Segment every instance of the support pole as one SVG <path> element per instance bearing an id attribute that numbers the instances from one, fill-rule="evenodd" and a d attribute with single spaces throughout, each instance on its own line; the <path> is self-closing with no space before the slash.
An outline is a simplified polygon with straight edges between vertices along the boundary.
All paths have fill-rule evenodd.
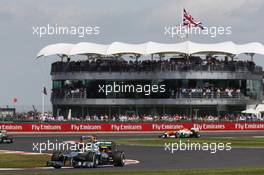
<path id="1" fill-rule="evenodd" d="M 42 94 L 42 117 L 44 117 L 44 113 L 45 109 L 44 110 L 45 99 L 45 95 L 43 91 Z"/>

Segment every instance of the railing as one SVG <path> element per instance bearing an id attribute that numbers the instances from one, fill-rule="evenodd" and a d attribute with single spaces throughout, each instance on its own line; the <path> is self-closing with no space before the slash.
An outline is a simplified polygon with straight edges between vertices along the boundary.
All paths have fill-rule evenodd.
<path id="1" fill-rule="evenodd" d="M 54 63 L 52 66 L 51 72 L 52 74 L 60 72 L 144 72 L 153 71 L 155 72 L 160 71 L 164 72 L 165 71 L 211 71 L 238 72 L 244 72 L 261 73 L 262 71 L 262 67 L 253 65 L 251 64 L 241 64 L 237 63 L 223 64 L 225 63 L 215 65 L 189 64 L 155 64 L 151 65 L 145 64 L 121 65 L 95 64 L 97 63 L 91 64 L 86 64 L 78 63 L 80 64 L 74 63 L 68 62 L 70 63 L 64 62 L 61 63 Z"/>
<path id="2" fill-rule="evenodd" d="M 245 95 L 239 92 L 234 92 L 230 93 L 226 92 L 177 92 L 173 95 L 167 96 L 160 96 L 160 98 L 179 99 L 197 98 L 204 99 L 221 99 L 225 98 L 236 99 L 245 99 L 246 97 Z M 69 91 L 70 92 L 52 93 L 51 98 L 52 99 L 82 99 L 89 98 L 89 97 L 86 92 L 87 91 L 81 92 L 76 92 L 72 93 Z M 136 99 L 138 97 L 131 97 L 122 96 L 122 98 L 134 98 Z M 114 98 L 120 98 L 117 93 L 117 96 Z M 99 97 L 97 98 L 101 98 L 103 97 Z"/>

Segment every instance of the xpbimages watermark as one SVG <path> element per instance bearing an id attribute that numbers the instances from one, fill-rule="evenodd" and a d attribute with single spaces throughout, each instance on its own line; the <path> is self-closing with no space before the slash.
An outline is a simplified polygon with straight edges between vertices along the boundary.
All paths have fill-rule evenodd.
<path id="1" fill-rule="evenodd" d="M 86 142 L 88 143 L 76 142 L 59 142 L 58 140 L 52 141 L 48 140 L 45 142 L 33 142 L 32 145 L 32 150 L 33 152 L 37 152 L 42 153 L 48 151 L 78 151 L 83 152 L 89 150 L 99 150 L 99 148 L 98 143 L 94 143 Z"/>
<path id="2" fill-rule="evenodd" d="M 218 36 L 227 35 L 231 35 L 232 33 L 232 27 L 230 26 L 225 27 L 221 26 L 212 26 L 208 27 L 204 26 L 203 28 L 197 27 L 190 27 L 179 24 L 181 25 L 171 26 L 165 26 L 164 29 L 164 35 L 172 38 L 177 37 L 182 37 L 180 38 L 186 37 L 190 35 L 201 35 L 208 36 L 214 38 Z"/>
<path id="3" fill-rule="evenodd" d="M 47 24 L 48 25 L 38 26 L 33 26 L 32 29 L 32 34 L 41 38 L 41 37 L 48 36 L 52 36 L 59 35 L 57 36 L 67 35 L 76 36 L 81 38 L 93 35 L 99 35 L 100 33 L 100 27 L 98 26 L 64 26 L 56 24 L 55 25 Z"/>
<path id="4" fill-rule="evenodd" d="M 142 93 L 146 96 L 148 96 L 152 94 L 153 93 L 165 93 L 166 89 L 164 88 L 167 87 L 163 84 L 158 85 L 152 84 L 143 84 L 145 85 L 137 84 L 124 84 L 124 82 L 119 83 L 115 82 L 111 83 L 113 84 L 106 84 L 98 85 L 98 92 L 101 93 L 105 93 L 103 94 L 108 95 L 111 93 Z"/>
<path id="5" fill-rule="evenodd" d="M 231 151 L 232 148 L 231 143 L 226 143 L 216 142 L 218 143 L 210 142 L 211 143 L 203 142 L 190 142 L 190 140 L 184 141 L 184 143 L 181 139 L 179 142 L 173 142 L 165 143 L 164 146 L 164 150 L 169 152 L 172 154 L 177 151 L 200 151 L 209 152 L 210 154 L 214 154 L 220 151 Z"/>

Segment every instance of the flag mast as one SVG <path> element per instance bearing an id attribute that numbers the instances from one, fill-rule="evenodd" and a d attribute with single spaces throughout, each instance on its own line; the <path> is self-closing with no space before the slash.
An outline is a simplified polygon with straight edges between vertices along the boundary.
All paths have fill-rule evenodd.
<path id="1" fill-rule="evenodd" d="M 184 12 L 184 7 L 182 5 L 181 10 L 181 18 L 180 27 L 181 27 L 185 26 L 183 24 L 184 18 L 184 14 L 183 10 Z M 184 38 L 185 37 L 181 37 L 182 41 Z"/>
<path id="2" fill-rule="evenodd" d="M 186 37 L 184 38 L 188 38 L 189 34 L 189 29 L 191 29 L 191 25 L 190 27 L 188 26 L 187 25 L 186 36 L 185 34 Z M 184 20 L 184 11 L 186 11 L 185 8 L 182 7 L 182 23 Z"/>
<path id="3" fill-rule="evenodd" d="M 181 15 L 182 13 L 181 23 L 179 24 L 183 24 L 184 18 L 184 11 L 183 13 L 184 9 L 182 5 L 182 9 L 181 13 L 182 11 Z"/>
<path id="4" fill-rule="evenodd" d="M 44 117 L 44 111 L 45 97 L 45 86 L 43 86 L 42 97 L 42 117 Z"/>

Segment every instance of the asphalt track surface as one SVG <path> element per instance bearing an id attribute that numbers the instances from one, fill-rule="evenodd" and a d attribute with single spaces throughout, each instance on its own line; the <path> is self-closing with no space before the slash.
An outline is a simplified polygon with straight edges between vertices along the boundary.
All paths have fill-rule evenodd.
<path id="1" fill-rule="evenodd" d="M 124 145 L 120 145 L 120 150 L 124 151 L 127 159 L 131 159 L 140 161 L 140 163 L 123 167 L 108 167 L 92 169 L 61 169 L 57 170 L 49 169 L 38 170 L 34 169 L 27 169 L 26 172 L 63 172 L 67 173 L 95 171 L 130 171 L 151 170 L 153 171 L 158 170 L 183 169 L 192 169 L 215 168 L 263 167 L 264 161 L 264 149 L 258 148 L 255 149 L 251 148 L 234 148 L 230 151 L 222 151 L 215 154 L 210 154 L 210 152 L 198 151 L 177 151 L 173 153 L 164 150 L 164 147 Z M 81 134 L 64 134 L 38 135 L 29 134 L 25 135 L 14 135 L 15 139 L 15 143 L 11 144 L 0 144 L 0 150 L 5 150 L 24 151 L 33 152 L 33 143 L 47 142 L 47 140 L 58 142 L 72 140 L 78 140 Z M 157 138 L 158 133 L 144 134 L 146 133 L 136 134 L 132 133 L 128 134 L 121 133 L 117 134 L 97 134 L 98 138 L 105 140 L 134 139 Z M 202 137 L 239 137 L 260 136 L 264 136 L 264 132 L 231 132 L 229 133 L 202 133 Z"/>

